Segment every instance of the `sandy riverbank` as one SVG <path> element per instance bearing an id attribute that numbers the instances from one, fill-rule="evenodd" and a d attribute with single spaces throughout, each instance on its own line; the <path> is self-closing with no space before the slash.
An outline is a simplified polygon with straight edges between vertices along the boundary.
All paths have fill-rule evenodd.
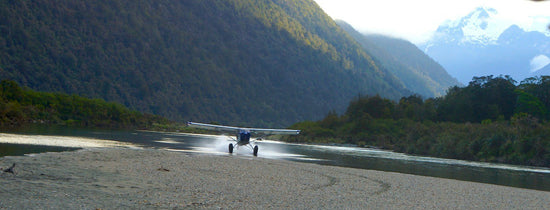
<path id="1" fill-rule="evenodd" d="M 0 173 L 0 209 L 29 209 L 41 208 L 67 209 L 166 208 L 290 208 L 294 209 L 317 208 L 430 208 L 440 208 L 543 209 L 550 206 L 550 192 L 539 191 L 452 180 L 395 173 L 336 167 L 244 156 L 191 154 L 149 149 L 106 148 L 93 148 L 73 152 L 49 153 L 27 156 L 0 158 L 0 167 L 7 168 L 16 162 L 15 173 Z"/>

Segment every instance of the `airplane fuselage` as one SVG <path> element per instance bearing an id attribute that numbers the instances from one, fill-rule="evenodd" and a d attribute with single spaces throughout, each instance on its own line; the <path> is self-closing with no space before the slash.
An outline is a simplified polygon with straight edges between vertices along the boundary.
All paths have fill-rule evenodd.
<path id="1" fill-rule="evenodd" d="M 250 143 L 251 134 L 250 131 L 244 130 L 240 130 L 238 134 L 237 135 L 237 144 L 240 145 L 245 145 Z"/>

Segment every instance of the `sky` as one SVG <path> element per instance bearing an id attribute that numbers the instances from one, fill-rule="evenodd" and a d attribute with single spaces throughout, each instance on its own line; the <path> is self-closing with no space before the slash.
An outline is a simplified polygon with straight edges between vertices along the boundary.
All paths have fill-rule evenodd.
<path id="1" fill-rule="evenodd" d="M 391 0 L 315 0 L 324 11 L 334 19 L 343 20 L 350 24 L 357 30 L 364 33 L 377 33 L 384 34 L 408 40 L 416 44 L 420 44 L 428 40 L 433 34 L 439 25 L 449 20 L 454 20 L 465 16 L 479 7 L 493 8 L 498 11 L 497 19 L 504 24 L 515 24 L 528 31 L 543 31 L 550 35 L 550 31 L 548 27 L 550 23 L 550 1 L 508 0 Z"/>

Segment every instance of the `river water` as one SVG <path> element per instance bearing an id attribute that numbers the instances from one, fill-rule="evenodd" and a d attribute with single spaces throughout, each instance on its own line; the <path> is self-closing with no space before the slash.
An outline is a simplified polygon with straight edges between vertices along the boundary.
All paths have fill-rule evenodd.
<path id="1" fill-rule="evenodd" d="M 546 191 L 550 191 L 550 168 L 531 167 L 486 163 L 416 156 L 375 149 L 361 148 L 350 146 L 292 144 L 265 140 L 256 142 L 260 148 L 258 158 L 280 159 L 329 165 L 403 173 L 452 179 L 470 181 Z M 233 154 L 228 154 L 229 137 L 225 136 L 199 135 L 191 134 L 141 131 L 118 131 L 53 128 L 28 128 L 24 130 L 12 131 L 0 133 L 0 138 L 16 141 L 28 142 L 55 139 L 59 141 L 96 142 L 106 141 L 110 146 L 118 144 L 111 142 L 118 142 L 123 146 L 131 145 L 138 147 L 162 149 L 191 153 L 221 155 L 244 156 L 252 156 L 252 150 L 247 147 L 238 147 Z M 76 146 L 66 147 L 52 146 L 0 144 L 0 156 L 9 155 L 18 155 L 43 151 L 55 151 L 72 150 Z"/>

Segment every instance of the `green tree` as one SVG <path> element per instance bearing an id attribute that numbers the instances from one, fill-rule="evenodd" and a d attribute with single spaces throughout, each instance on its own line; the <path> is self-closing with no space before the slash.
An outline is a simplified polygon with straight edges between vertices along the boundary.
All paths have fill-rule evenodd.
<path id="1" fill-rule="evenodd" d="M 515 91 L 518 96 L 517 102 L 516 104 L 515 113 L 526 113 L 536 117 L 540 119 L 545 119 L 548 115 L 547 110 L 543 103 L 536 97 L 519 89 Z"/>
<path id="2" fill-rule="evenodd" d="M 385 99 L 378 95 L 371 97 L 367 97 L 369 96 L 363 97 L 361 96 L 351 102 L 347 109 L 346 114 L 350 119 L 354 119 L 361 118 L 367 114 L 372 117 L 377 119 L 382 118 L 393 118 L 395 111 L 395 103 L 389 99 Z"/>
<path id="3" fill-rule="evenodd" d="M 538 99 L 543 104 L 547 111 L 548 110 L 550 109 L 550 76 L 537 76 L 539 77 L 535 77 L 527 78 L 521 82 L 518 88 L 526 93 L 530 94 Z M 546 113 L 548 114 L 542 119 L 550 119 L 550 113 Z"/>

